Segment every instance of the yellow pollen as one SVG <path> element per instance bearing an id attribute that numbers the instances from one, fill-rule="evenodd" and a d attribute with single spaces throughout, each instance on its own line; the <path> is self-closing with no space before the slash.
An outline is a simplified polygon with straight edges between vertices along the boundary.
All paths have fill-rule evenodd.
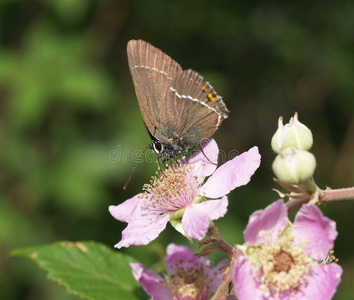
<path id="1" fill-rule="evenodd" d="M 304 286 L 308 274 L 312 267 L 318 266 L 317 262 L 308 256 L 302 249 L 294 244 L 294 236 L 282 235 L 275 243 L 271 244 L 264 243 L 262 246 L 254 251 L 255 259 L 256 262 L 251 265 L 257 274 L 261 274 L 262 270 L 261 283 L 262 281 L 261 288 L 265 296 L 268 297 L 273 293 L 273 297 L 280 297 L 279 293 L 289 290 L 295 290 Z"/>
<path id="2" fill-rule="evenodd" d="M 204 265 L 202 264 L 196 263 L 187 267 L 175 266 L 175 272 L 169 275 L 164 281 L 164 283 L 174 296 L 175 297 L 181 296 L 184 298 L 190 297 L 191 299 L 195 299 L 199 295 L 198 300 L 201 293 L 206 294 L 210 288 L 209 284 L 213 281 L 209 277 L 207 272 L 204 271 Z"/>

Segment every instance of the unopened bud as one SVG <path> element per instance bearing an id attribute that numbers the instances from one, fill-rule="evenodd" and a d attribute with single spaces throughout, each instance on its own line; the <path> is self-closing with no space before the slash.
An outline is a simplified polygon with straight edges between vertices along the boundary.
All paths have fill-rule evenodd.
<path id="1" fill-rule="evenodd" d="M 289 147 L 294 147 L 300 150 L 309 150 L 312 146 L 313 142 L 313 138 L 312 133 L 308 127 L 299 122 L 297 112 L 286 125 L 283 125 L 283 120 L 280 116 L 278 123 L 278 128 L 276 132 L 272 138 L 271 145 L 274 152 L 279 153 L 283 149 Z"/>
<path id="2" fill-rule="evenodd" d="M 307 151 L 303 150 L 299 150 L 293 147 L 288 148 L 284 149 L 278 154 L 273 163 L 272 167 L 275 174 L 278 179 L 283 182 L 289 184 L 298 184 L 304 182 L 312 177 L 314 173 L 316 166 L 316 160 L 313 154 Z"/>

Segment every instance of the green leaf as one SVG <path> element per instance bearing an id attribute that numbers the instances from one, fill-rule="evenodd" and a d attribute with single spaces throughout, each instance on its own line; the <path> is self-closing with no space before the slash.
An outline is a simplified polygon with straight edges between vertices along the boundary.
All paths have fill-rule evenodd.
<path id="1" fill-rule="evenodd" d="M 138 295 L 140 286 L 133 276 L 129 264 L 134 259 L 124 254 L 118 253 L 109 248 L 105 245 L 93 242 L 68 242 L 64 241 L 42 246 L 37 246 L 25 248 L 17 249 L 11 252 L 11 256 L 18 256 L 27 257 L 33 260 L 42 268 L 48 271 L 48 278 L 66 287 L 67 291 L 84 299 L 104 300 L 121 299 L 139 299 Z"/>

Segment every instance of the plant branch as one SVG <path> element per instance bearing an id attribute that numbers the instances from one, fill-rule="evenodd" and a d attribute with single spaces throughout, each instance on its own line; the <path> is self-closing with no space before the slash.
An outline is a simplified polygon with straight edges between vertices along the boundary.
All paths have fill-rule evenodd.
<path id="1" fill-rule="evenodd" d="M 201 256 L 206 256 L 216 251 L 220 251 L 225 253 L 230 257 L 231 257 L 235 249 L 234 247 L 222 238 L 220 234 L 216 225 L 212 222 L 211 221 L 209 227 L 208 232 L 209 238 L 203 241 L 199 242 L 199 247 L 212 243 L 212 244 L 205 247 L 199 254 Z"/>
<path id="2" fill-rule="evenodd" d="M 320 201 L 323 202 L 337 201 L 344 200 L 354 200 L 354 187 L 338 189 L 331 189 L 327 187 L 325 191 L 324 189 L 322 192 L 322 196 L 320 197 Z"/>
<path id="3" fill-rule="evenodd" d="M 331 189 L 328 187 L 324 190 L 319 190 L 318 197 L 318 203 L 327 203 L 333 201 L 350 200 L 354 200 L 354 187 L 338 189 Z M 311 196 L 310 194 L 303 197 L 297 198 L 291 198 L 291 195 L 289 195 L 290 200 L 286 203 L 286 204 L 288 208 L 288 213 L 294 212 L 304 204 L 310 202 L 310 199 L 311 201 L 313 193 Z"/>

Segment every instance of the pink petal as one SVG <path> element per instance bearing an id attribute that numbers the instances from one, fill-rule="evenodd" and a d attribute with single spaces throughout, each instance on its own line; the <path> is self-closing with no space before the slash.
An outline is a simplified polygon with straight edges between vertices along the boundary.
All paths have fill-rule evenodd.
<path id="1" fill-rule="evenodd" d="M 289 224 L 289 220 L 287 216 L 287 208 L 282 199 L 272 203 L 263 210 L 259 210 L 255 212 L 250 216 L 248 224 L 244 232 L 244 238 L 246 242 L 250 245 L 258 245 L 262 244 L 266 242 L 270 244 L 275 241 L 284 228 Z M 269 232 L 271 234 L 264 236 L 260 236 L 261 231 Z"/>
<path id="2" fill-rule="evenodd" d="M 162 284 L 163 279 L 157 274 L 151 270 L 147 268 L 143 264 L 137 263 L 130 263 L 130 267 L 131 267 L 134 278 L 140 283 L 146 293 L 154 299 L 157 300 L 164 300 L 173 299 L 173 295 L 170 292 L 165 285 Z"/>
<path id="3" fill-rule="evenodd" d="M 252 147 L 249 151 L 245 152 L 231 160 L 220 166 L 200 189 L 200 194 L 212 198 L 218 198 L 223 196 L 227 194 L 232 190 L 240 186 L 245 185 L 249 182 L 251 177 L 260 165 L 260 161 L 261 157 L 258 151 L 258 147 Z"/>
<path id="4" fill-rule="evenodd" d="M 166 260 L 166 264 L 167 266 L 172 265 L 178 265 L 181 260 L 186 260 L 194 262 L 198 262 L 199 257 L 194 255 L 196 254 L 194 251 L 183 245 L 177 245 L 172 243 L 167 246 L 167 252 L 166 250 L 167 255 L 165 259 Z"/>
<path id="5" fill-rule="evenodd" d="M 194 251 L 183 245 L 177 245 L 173 243 L 172 243 L 167 246 L 166 253 L 167 254 L 166 259 L 167 259 L 172 263 L 177 262 L 182 259 L 186 259 L 190 260 L 198 259 L 197 255 L 196 257 Z"/>
<path id="6" fill-rule="evenodd" d="M 204 264 L 204 266 L 209 268 L 211 264 L 209 259 L 204 257 L 198 257 L 194 251 L 183 245 L 169 244 L 167 248 L 167 255 L 165 258 L 166 263 L 168 272 L 170 275 L 174 273 L 176 266 L 181 267 L 189 268 L 198 263 Z"/>
<path id="7" fill-rule="evenodd" d="M 134 245 L 145 245 L 156 238 L 165 228 L 169 220 L 169 214 L 165 214 L 158 217 L 154 215 L 144 216 L 138 216 L 134 219 L 129 222 L 127 227 L 122 231 L 122 238 L 120 242 L 115 245 L 116 248 L 127 247 Z"/>
<path id="8" fill-rule="evenodd" d="M 205 237 L 209 227 L 209 220 L 215 220 L 219 218 L 224 216 L 227 212 L 228 200 L 225 195 L 222 199 L 218 200 L 211 200 L 196 204 L 192 204 L 187 206 L 182 220 L 182 225 L 188 236 L 192 238 L 200 240 Z"/>
<path id="9" fill-rule="evenodd" d="M 116 206 L 113 205 L 109 206 L 109 211 L 114 218 L 122 222 L 124 222 L 128 223 L 135 216 L 141 214 L 140 203 L 141 199 L 138 197 L 142 194 L 140 194 L 135 195 L 135 196 Z"/>
<path id="10" fill-rule="evenodd" d="M 203 182 L 204 178 L 211 175 L 215 170 L 217 166 L 219 150 L 217 145 L 214 139 L 202 140 L 202 145 L 203 153 L 200 149 L 196 152 L 190 156 L 186 158 L 185 163 L 190 164 L 194 164 L 193 174 L 198 177 L 198 181 Z"/>
<path id="11" fill-rule="evenodd" d="M 110 206 L 109 209 L 111 215 L 120 221 L 127 222 L 128 226 L 122 231 L 122 240 L 114 246 L 117 248 L 126 247 L 133 245 L 145 245 L 156 238 L 165 228 L 169 220 L 169 216 L 168 214 L 157 216 L 153 214 L 148 215 L 146 211 L 142 211 L 140 203 L 142 201 L 139 197 L 139 194 L 116 206 Z"/>
<path id="12" fill-rule="evenodd" d="M 260 279 L 253 271 L 249 263 L 249 259 L 244 256 L 240 256 L 236 259 L 233 271 L 233 279 L 235 287 L 235 291 L 238 300 L 263 300 L 267 299 L 263 296 L 263 292 L 260 289 L 260 283 L 261 285 Z"/>
<path id="13" fill-rule="evenodd" d="M 186 270 L 190 271 L 196 268 L 200 268 L 200 264 L 204 265 L 203 270 L 206 276 L 208 276 L 208 286 L 211 292 L 215 292 L 219 283 L 221 282 L 221 276 L 224 272 L 224 270 L 220 269 L 228 264 L 228 260 L 226 259 L 220 262 L 216 267 L 212 268 L 211 263 L 209 259 L 205 257 L 198 257 L 194 251 L 190 249 L 185 246 L 181 246 L 173 244 L 169 244 L 167 248 L 167 254 L 166 259 L 165 257 L 168 272 L 170 276 L 176 272 L 176 266 L 179 268 L 183 267 Z"/>
<path id="14" fill-rule="evenodd" d="M 302 297 L 296 297 L 295 299 L 327 300 L 332 299 L 337 289 L 337 287 L 341 280 L 341 276 L 343 271 L 341 267 L 335 263 L 331 263 L 327 265 L 319 265 L 318 267 L 314 267 L 307 277 L 307 285 L 303 288 L 301 288 Z"/>
<path id="15" fill-rule="evenodd" d="M 293 227 L 293 234 L 298 237 L 297 242 L 309 256 L 317 260 L 323 259 L 334 246 L 334 241 L 338 234 L 336 227 L 336 223 L 323 215 L 320 209 L 314 205 L 303 205 L 300 210 L 296 215 Z"/>

